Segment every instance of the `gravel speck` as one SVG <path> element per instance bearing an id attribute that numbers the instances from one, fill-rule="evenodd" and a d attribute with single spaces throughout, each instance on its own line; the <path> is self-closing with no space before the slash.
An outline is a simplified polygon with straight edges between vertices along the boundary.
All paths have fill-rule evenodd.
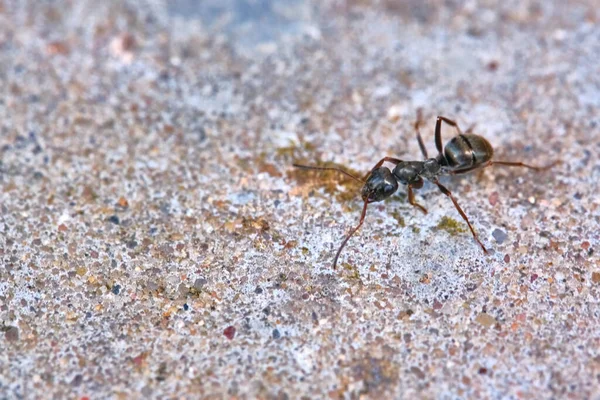
<path id="1" fill-rule="evenodd" d="M 495 229 L 492 233 L 492 235 L 498 244 L 502 244 L 508 237 L 508 235 L 504 231 L 499 229 Z"/>
<path id="2" fill-rule="evenodd" d="M 5 339 L 9 342 L 14 342 L 18 341 L 19 337 L 19 330 L 16 326 L 11 326 L 6 329 L 5 334 Z"/>
<path id="3" fill-rule="evenodd" d="M 235 337 L 236 332 L 236 328 L 232 326 L 230 326 L 223 330 L 223 332 L 224 336 L 231 340 Z"/>
<path id="4" fill-rule="evenodd" d="M 197 291 L 201 291 L 206 284 L 207 284 L 207 280 L 203 278 L 197 278 L 194 282 L 193 286 Z"/>

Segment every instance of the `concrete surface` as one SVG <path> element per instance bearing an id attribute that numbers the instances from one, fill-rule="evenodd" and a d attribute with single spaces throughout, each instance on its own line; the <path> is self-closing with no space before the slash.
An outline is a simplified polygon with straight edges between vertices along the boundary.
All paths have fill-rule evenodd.
<path id="1" fill-rule="evenodd" d="M 0 326 L 0 398 L 525 398 L 600 398 L 600 266 L 599 262 L 600 96 L 600 18 L 596 2 L 478 1 L 206 1 L 0 1 Z M 421 129 L 432 154 L 435 115 L 443 114 L 487 137 L 499 158 L 543 165 L 560 158 L 564 163 L 544 173 L 499 167 L 444 182 L 456 195 L 491 254 L 484 257 L 449 200 L 429 184 L 417 192 L 417 200 L 430 210 L 426 217 L 408 204 L 404 188 L 392 200 L 369 207 L 365 227 L 348 244 L 336 272 L 330 266 L 338 245 L 360 215 L 359 186 L 340 176 L 293 170 L 292 161 L 336 163 L 363 174 L 382 156 L 421 159 L 412 124 L 420 106 L 427 124 Z M 455 133 L 445 127 L 445 141 Z"/>

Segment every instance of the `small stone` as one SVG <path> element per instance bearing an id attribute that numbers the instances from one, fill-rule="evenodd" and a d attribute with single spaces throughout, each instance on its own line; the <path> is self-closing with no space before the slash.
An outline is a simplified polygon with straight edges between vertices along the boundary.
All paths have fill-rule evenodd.
<path id="1" fill-rule="evenodd" d="M 492 192 L 494 193 L 490 194 L 489 199 L 488 197 L 489 203 L 493 206 L 495 206 L 498 202 L 499 196 L 498 192 Z"/>
<path id="2" fill-rule="evenodd" d="M 113 56 L 120 58 L 125 62 L 131 62 L 133 59 L 133 53 L 136 47 L 136 39 L 130 34 L 126 33 L 116 37 L 111 41 L 110 46 L 110 50 Z"/>
<path id="3" fill-rule="evenodd" d="M 399 120 L 402 114 L 402 106 L 400 105 L 393 105 L 388 109 L 387 114 L 387 118 L 388 118 L 390 122 L 395 122 Z"/>
<path id="4" fill-rule="evenodd" d="M 203 278 L 199 278 L 195 280 L 193 286 L 197 291 L 201 291 L 206 284 L 207 282 L 207 280 Z"/>
<path id="5" fill-rule="evenodd" d="M 538 274 L 532 274 L 530 280 L 531 284 L 532 283 L 539 277 Z"/>
<path id="6" fill-rule="evenodd" d="M 231 340 L 235 337 L 236 330 L 235 327 L 231 326 L 228 326 L 223 332 L 224 336 Z"/>
<path id="7" fill-rule="evenodd" d="M 116 286 L 115 284 L 111 290 L 113 294 L 118 295 L 119 295 L 121 288 L 121 286 L 117 284 Z"/>
<path id="8" fill-rule="evenodd" d="M 593 272 L 592 275 L 592 282 L 596 284 L 600 283 L 600 272 Z"/>
<path id="9" fill-rule="evenodd" d="M 509 254 L 505 254 L 504 258 L 504 262 L 507 263 L 511 262 L 510 261 L 510 256 Z"/>
<path id="10" fill-rule="evenodd" d="M 68 54 L 70 50 L 69 49 L 68 45 L 64 42 L 59 41 L 55 41 L 47 44 L 46 48 L 46 52 L 50 55 L 64 55 Z"/>
<path id="11" fill-rule="evenodd" d="M 18 341 L 19 337 L 19 332 L 18 328 L 14 326 L 11 326 L 6 329 L 5 333 L 5 337 L 6 341 L 10 342 L 14 342 Z"/>
<path id="12" fill-rule="evenodd" d="M 118 225 L 120 222 L 119 218 L 117 217 L 119 216 L 113 215 L 112 216 L 108 218 L 108 221 L 114 224 Z"/>
<path id="13" fill-rule="evenodd" d="M 281 335 L 278 329 L 273 329 L 272 334 L 273 339 L 278 339 L 282 336 Z"/>
<path id="14" fill-rule="evenodd" d="M 58 231 L 61 232 L 66 232 L 68 229 L 66 225 L 64 224 L 60 224 L 58 227 Z"/>
<path id="15" fill-rule="evenodd" d="M 490 315 L 486 313 L 481 313 L 476 317 L 475 321 L 485 327 L 488 328 L 495 324 L 496 322 L 495 318 Z"/>
<path id="16" fill-rule="evenodd" d="M 123 198 L 125 197 L 120 197 L 118 201 L 117 200 L 117 205 L 122 208 L 127 208 L 129 205 L 127 199 Z"/>
<path id="17" fill-rule="evenodd" d="M 495 229 L 492 233 L 492 235 L 498 244 L 501 244 L 507 239 L 508 235 L 503 231 L 499 229 Z"/>
<path id="18" fill-rule="evenodd" d="M 80 386 L 83 380 L 83 376 L 81 374 L 77 374 L 74 378 L 71 383 L 71 385 L 76 387 Z"/>
<path id="19" fill-rule="evenodd" d="M 425 378 L 425 375 L 422 370 L 417 367 L 412 366 L 410 370 L 412 370 L 410 371 L 416 375 L 418 379 L 422 379 L 421 380 Z"/>
<path id="20" fill-rule="evenodd" d="M 486 66 L 489 71 L 494 72 L 498 69 L 499 65 L 499 62 L 495 60 L 491 60 L 493 61 L 488 62 L 487 66 Z"/>

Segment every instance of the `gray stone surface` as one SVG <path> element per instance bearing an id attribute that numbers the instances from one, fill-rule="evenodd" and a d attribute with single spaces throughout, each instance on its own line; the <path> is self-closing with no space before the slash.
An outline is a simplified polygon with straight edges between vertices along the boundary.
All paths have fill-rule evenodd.
<path id="1" fill-rule="evenodd" d="M 472 1 L 187 1 L 0 1 L 0 336 L 0 398 L 449 398 L 599 398 L 600 283 L 599 244 L 600 114 L 600 20 L 596 2 Z M 498 167 L 443 181 L 456 195 L 491 254 L 484 256 L 449 200 L 430 184 L 417 192 L 418 201 L 430 210 L 425 216 L 408 204 L 404 188 L 391 200 L 370 206 L 364 227 L 349 243 L 335 272 L 331 268 L 333 254 L 360 214 L 359 186 L 341 176 L 294 170 L 291 162 L 333 162 L 363 174 L 382 156 L 421 159 L 412 124 L 420 107 L 426 122 L 422 130 L 432 154 L 435 115 L 445 115 L 485 136 L 495 146 L 497 159 L 520 160 L 543 166 L 560 158 L 563 163 L 544 173 Z M 455 132 L 443 129 L 447 141 Z"/>

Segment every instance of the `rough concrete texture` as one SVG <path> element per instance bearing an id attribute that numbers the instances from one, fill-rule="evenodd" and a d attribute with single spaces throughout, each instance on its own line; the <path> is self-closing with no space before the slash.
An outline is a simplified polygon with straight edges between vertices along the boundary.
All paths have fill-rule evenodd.
<path id="1" fill-rule="evenodd" d="M 600 18 L 596 1 L 306 1 L 67 1 L 0 0 L 0 325 L 0 398 L 583 398 L 600 398 L 600 285 L 599 242 L 600 116 Z M 364 227 L 349 241 L 336 272 L 330 268 L 336 249 L 361 212 L 360 186 L 340 175 L 293 170 L 293 161 L 339 164 L 362 174 L 384 155 L 421 160 L 412 125 L 421 106 L 426 121 L 422 129 L 430 154 L 434 154 L 433 129 L 438 113 L 457 120 L 464 129 L 473 124 L 496 148 L 496 158 L 545 165 L 560 158 L 563 162 L 546 173 L 499 167 L 442 181 L 454 192 L 491 254 L 483 255 L 448 198 L 430 184 L 417 192 L 417 200 L 430 210 L 426 216 L 408 204 L 405 187 L 391 200 L 370 206 Z M 445 141 L 455 135 L 452 127 L 443 128 Z"/>

